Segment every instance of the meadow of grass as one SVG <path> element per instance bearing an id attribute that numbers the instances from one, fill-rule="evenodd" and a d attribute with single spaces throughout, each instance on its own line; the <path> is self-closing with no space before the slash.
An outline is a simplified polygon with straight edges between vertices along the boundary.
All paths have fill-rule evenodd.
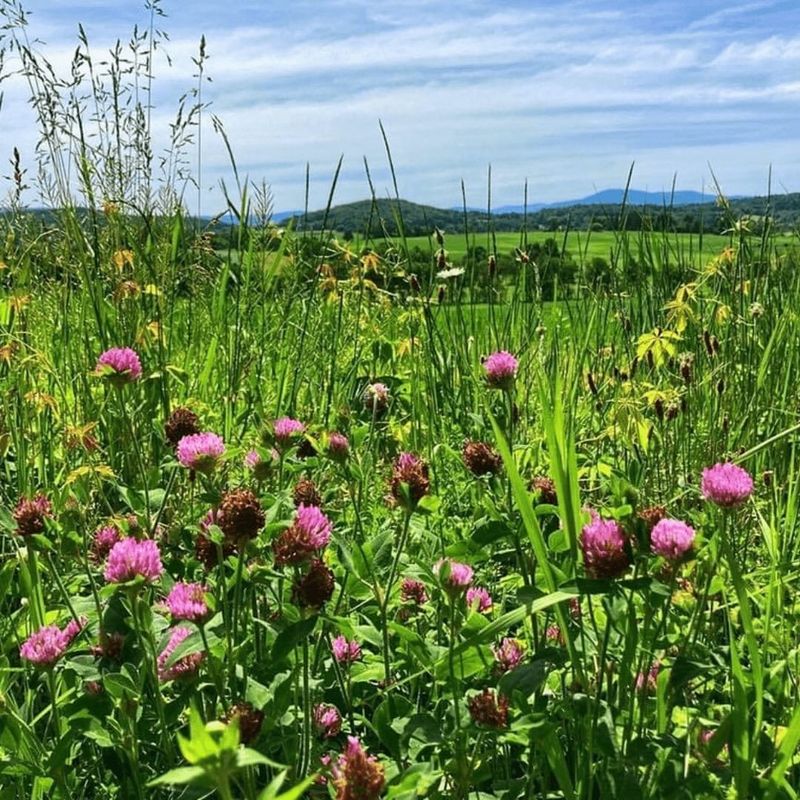
<path id="1" fill-rule="evenodd" d="M 510 255 L 526 241 L 531 244 L 540 243 L 553 239 L 580 264 L 589 263 L 592 258 L 601 258 L 610 261 L 623 243 L 635 253 L 642 243 L 659 241 L 669 254 L 682 256 L 699 266 L 716 256 L 731 243 L 731 236 L 725 234 L 671 233 L 665 237 L 661 234 L 621 233 L 606 230 L 590 231 L 546 231 L 536 230 L 523 233 L 499 232 L 492 234 L 448 232 L 448 257 L 454 261 L 462 261 L 470 248 L 481 247 L 490 252 L 496 247 L 496 252 Z M 438 248 L 433 234 L 426 236 L 407 237 L 408 247 L 434 251 Z M 795 246 L 797 237 L 787 234 L 777 234 L 772 237 L 772 243 L 778 251 Z"/>
<path id="2" fill-rule="evenodd" d="M 127 111 L 114 123 L 113 62 L 89 83 L 96 110 L 76 120 L 75 85 L 54 85 L 23 47 L 24 22 L 6 10 L 6 41 L 42 102 L 41 192 L 56 212 L 52 225 L 24 212 L 20 172 L 2 226 L 0 321 L 0 798 L 245 798 L 249 800 L 418 798 L 796 798 L 800 775 L 798 455 L 800 274 L 794 250 L 740 226 L 676 279 L 651 249 L 643 248 L 623 287 L 574 284 L 567 300 L 544 299 L 535 262 L 521 262 L 503 290 L 472 305 L 469 270 L 451 279 L 446 297 L 408 272 L 407 241 L 385 255 L 345 246 L 331 232 L 282 236 L 269 224 L 264 194 L 243 183 L 227 194 L 240 223 L 221 252 L 185 211 L 183 165 L 155 183 L 145 147 L 149 33 Z M 169 163 L 186 165 L 194 139 L 177 133 Z M 435 247 L 456 253 L 459 239 L 448 231 Z"/>

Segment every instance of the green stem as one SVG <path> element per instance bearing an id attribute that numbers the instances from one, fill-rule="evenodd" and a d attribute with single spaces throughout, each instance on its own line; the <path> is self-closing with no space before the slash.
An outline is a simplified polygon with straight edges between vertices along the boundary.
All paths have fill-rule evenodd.
<path id="1" fill-rule="evenodd" d="M 306 775 L 310 762 L 311 732 L 311 711 L 310 688 L 309 657 L 309 650 L 308 637 L 305 637 L 303 642 L 303 738 L 299 771 L 298 777 L 302 778 Z"/>
<path id="2" fill-rule="evenodd" d="M 384 591 L 383 601 L 381 605 L 381 616 L 383 639 L 385 674 L 385 686 L 387 690 L 391 684 L 391 650 L 388 626 L 388 607 L 396 574 L 400 559 L 405 548 L 410 528 L 411 511 L 405 512 L 402 531 Z"/>
<path id="3" fill-rule="evenodd" d="M 55 738 L 57 742 L 61 737 L 61 730 L 60 715 L 58 709 L 56 680 L 55 671 L 51 668 L 47 670 L 49 688 L 51 699 L 51 717 L 53 725 L 55 729 Z"/>

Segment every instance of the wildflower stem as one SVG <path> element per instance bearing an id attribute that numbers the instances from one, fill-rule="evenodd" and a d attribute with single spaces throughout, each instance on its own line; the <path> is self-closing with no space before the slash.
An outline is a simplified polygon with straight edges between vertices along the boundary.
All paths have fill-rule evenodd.
<path id="1" fill-rule="evenodd" d="M 309 650 L 308 635 L 303 640 L 302 653 L 303 651 L 303 674 L 302 678 L 303 682 L 302 690 L 303 694 L 303 737 L 301 751 L 301 756 L 298 777 L 305 777 L 310 763 L 311 723 L 311 714 L 309 656 Z"/>
<path id="2" fill-rule="evenodd" d="M 122 416 L 126 425 L 139 471 L 141 476 L 144 496 L 147 521 L 149 526 L 151 516 L 150 499 L 149 494 L 147 474 L 142 455 L 139 441 L 135 433 L 126 405 L 123 400 L 121 391 L 115 389 Z"/>
<path id="3" fill-rule="evenodd" d="M 221 678 L 212 657 L 204 624 L 199 624 L 198 626 L 206 655 L 207 660 L 209 667 L 215 686 L 217 694 L 217 702 L 224 707 L 224 690 Z"/>
<path id="4" fill-rule="evenodd" d="M 47 553 L 46 557 L 49 569 L 54 580 L 75 622 L 79 623 L 80 619 L 74 608 L 69 595 L 65 587 L 58 571 L 54 563 L 51 554 Z"/>
<path id="5" fill-rule="evenodd" d="M 411 510 L 404 513 L 403 525 L 399 541 L 384 590 L 383 600 L 381 610 L 385 672 L 385 685 L 388 689 L 391 683 L 391 651 L 388 627 L 388 607 L 399 562 L 405 548 L 410 528 Z"/>
<path id="6" fill-rule="evenodd" d="M 58 702 L 55 671 L 52 667 L 47 670 L 49 688 L 51 699 L 51 715 L 53 726 L 55 729 L 55 739 L 59 740 L 61 736 L 61 731 L 60 716 L 58 708 Z"/>

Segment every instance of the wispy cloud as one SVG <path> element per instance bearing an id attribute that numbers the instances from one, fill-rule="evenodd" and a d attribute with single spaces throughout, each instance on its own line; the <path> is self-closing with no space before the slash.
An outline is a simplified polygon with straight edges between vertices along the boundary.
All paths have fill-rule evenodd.
<path id="1" fill-rule="evenodd" d="M 193 85 L 194 63 L 201 33 L 208 39 L 210 83 L 204 94 L 223 120 L 243 171 L 254 179 L 267 178 L 282 209 L 302 203 L 305 163 L 312 162 L 312 204 L 322 204 L 338 156 L 346 156 L 337 196 L 343 201 L 367 195 L 362 158 L 368 158 L 380 193 L 389 185 L 378 119 L 387 129 L 405 197 L 448 206 L 458 202 L 462 176 L 477 203 L 484 194 L 487 163 L 492 162 L 497 203 L 517 201 L 525 177 L 531 180 L 533 199 L 561 199 L 624 181 L 629 164 L 636 160 L 635 185 L 661 190 L 677 171 L 682 188 L 708 186 L 710 161 L 732 192 L 762 191 L 770 162 L 780 184 L 800 188 L 800 156 L 794 144 L 800 88 L 798 78 L 800 9 L 794 0 L 730 3 L 713 0 L 697 4 L 663 0 L 643 4 L 633 0 L 510 1 L 398 0 L 388 5 L 364 0 L 297 0 L 293 3 L 232 2 L 225 4 L 202 1 L 164 7 L 171 16 L 158 22 L 169 30 L 172 67 L 158 72 L 155 123 L 165 132 L 175 98 Z M 99 53 L 133 23 L 133 14 L 104 3 L 31 1 L 33 30 L 48 41 L 47 55 L 63 69 L 69 63 L 77 21 L 83 22 Z M 16 143 L 30 148 L 35 134 L 22 105 L 22 87 L 7 85 L 0 149 L 7 151 Z M 216 202 L 211 188 L 229 170 L 221 141 L 208 135 L 203 138 L 204 188 L 207 206 Z"/>

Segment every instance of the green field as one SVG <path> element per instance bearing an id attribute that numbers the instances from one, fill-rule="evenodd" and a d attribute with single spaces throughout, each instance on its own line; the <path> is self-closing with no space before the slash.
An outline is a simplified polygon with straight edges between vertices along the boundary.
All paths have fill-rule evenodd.
<path id="1" fill-rule="evenodd" d="M 791 239 L 755 233 L 752 219 L 725 205 L 718 224 L 736 235 L 576 232 L 515 262 L 513 250 L 564 234 L 445 235 L 446 259 L 427 236 L 398 242 L 350 242 L 337 230 L 282 231 L 269 224 L 269 195 L 234 176 L 225 189 L 237 222 L 220 231 L 184 206 L 194 141 L 200 161 L 202 57 L 195 61 L 199 83 L 193 111 L 181 105 L 173 131 L 176 167 L 153 184 L 154 155 L 162 146 L 149 127 L 150 92 L 137 94 L 152 76 L 147 33 L 93 62 L 82 38 L 68 77 L 57 80 L 21 21 L 3 26 L 42 123 L 35 182 L 50 203 L 45 215 L 23 206 L 25 169 L 15 148 L 8 209 L 0 215 L 0 800 L 779 800 L 799 800 L 800 750 L 800 252 Z M 452 269 L 474 245 L 469 267 Z"/>
<path id="2" fill-rule="evenodd" d="M 535 231 L 527 233 L 527 243 L 533 243 L 553 239 L 580 264 L 586 263 L 596 256 L 610 261 L 615 253 L 625 248 L 634 255 L 648 251 L 647 260 L 659 260 L 668 256 L 672 261 L 678 258 L 688 263 L 701 264 L 735 242 L 735 237 L 716 234 L 697 234 L 681 233 L 664 235 L 655 233 L 647 234 L 639 233 L 623 234 L 607 231 L 586 232 L 576 231 L 562 232 Z M 493 239 L 489 234 L 469 234 L 466 238 L 463 233 L 446 232 L 446 249 L 450 260 L 456 263 L 463 258 L 469 247 L 484 247 L 491 252 L 493 243 L 498 253 L 510 254 L 523 244 L 522 234 L 502 232 L 495 234 Z M 409 247 L 435 252 L 437 246 L 433 236 L 416 236 L 405 239 Z M 779 252 L 797 243 L 796 237 L 781 234 L 772 237 L 771 242 Z"/>

